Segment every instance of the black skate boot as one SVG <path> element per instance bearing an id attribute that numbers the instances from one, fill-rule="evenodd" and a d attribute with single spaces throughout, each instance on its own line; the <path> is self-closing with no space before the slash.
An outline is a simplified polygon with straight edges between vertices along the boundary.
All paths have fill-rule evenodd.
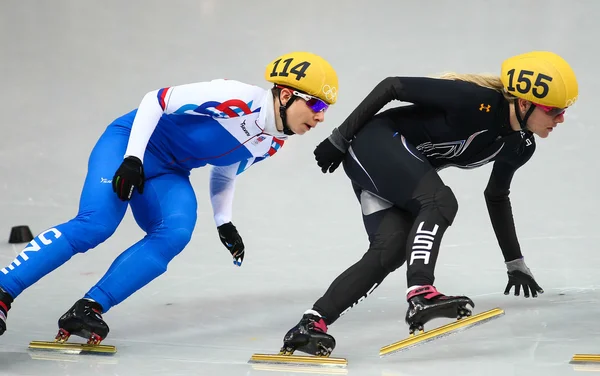
<path id="1" fill-rule="evenodd" d="M 13 301 L 13 298 L 0 287 L 0 335 L 2 335 L 7 329 L 6 325 L 7 315 Z"/>
<path id="2" fill-rule="evenodd" d="M 460 319 L 466 317 L 471 316 L 471 310 L 465 306 L 470 305 L 474 309 L 474 304 L 472 300 L 465 296 L 446 296 L 437 291 L 435 287 L 430 285 L 426 285 L 417 288 L 409 292 L 407 298 L 409 305 L 405 320 L 409 327 L 409 333 L 413 335 L 416 330 L 424 332 L 424 324 L 435 318 L 455 318 Z"/>
<path id="3" fill-rule="evenodd" d="M 280 355 L 291 355 L 297 350 L 312 355 L 328 357 L 334 349 L 336 344 L 335 340 L 331 335 L 327 334 L 327 326 L 322 317 L 317 312 L 310 310 L 305 313 L 299 323 L 294 327 L 288 331 L 284 338 L 284 344 L 280 351 Z"/>
<path id="4" fill-rule="evenodd" d="M 101 315 L 102 311 L 102 307 L 96 302 L 85 299 L 80 299 L 64 314 L 58 320 L 59 331 L 55 340 L 61 343 L 67 341 L 71 334 L 88 339 L 88 344 L 95 345 L 99 345 L 102 340 L 105 339 L 109 332 L 109 327 L 103 320 Z"/>

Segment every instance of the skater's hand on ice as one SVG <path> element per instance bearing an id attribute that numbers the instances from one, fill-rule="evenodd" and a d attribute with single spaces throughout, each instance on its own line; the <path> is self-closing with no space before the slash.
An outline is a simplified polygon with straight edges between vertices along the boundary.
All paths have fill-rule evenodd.
<path id="1" fill-rule="evenodd" d="M 112 180 L 112 186 L 113 190 L 122 201 L 127 201 L 131 199 L 135 187 L 141 195 L 143 192 L 145 178 L 143 165 L 139 158 L 132 156 L 127 156 L 124 160 L 116 172 Z"/>
<path id="2" fill-rule="evenodd" d="M 217 227 L 220 239 L 223 245 L 229 250 L 233 257 L 233 261 L 234 265 L 241 266 L 244 258 L 244 253 L 245 247 L 243 241 L 236 228 L 231 222 L 229 222 Z"/>
<path id="3" fill-rule="evenodd" d="M 509 294 L 512 287 L 514 286 L 515 290 L 514 295 L 519 297 L 521 288 L 523 289 L 523 293 L 526 299 L 530 297 L 530 291 L 532 297 L 536 298 L 538 293 L 542 294 L 544 291 L 537 283 L 533 277 L 522 272 L 517 270 L 513 271 L 507 271 L 509 281 L 504 292 L 505 296 Z"/>
<path id="4" fill-rule="evenodd" d="M 509 294 L 512 287 L 515 287 L 514 296 L 520 296 L 520 290 L 523 289 L 524 298 L 529 298 L 531 292 L 532 297 L 536 298 L 538 293 L 542 294 L 544 291 L 535 280 L 533 275 L 529 269 L 525 264 L 523 259 L 521 258 L 506 263 L 508 271 L 507 270 L 508 278 L 508 283 L 504 292 L 505 296 Z"/>

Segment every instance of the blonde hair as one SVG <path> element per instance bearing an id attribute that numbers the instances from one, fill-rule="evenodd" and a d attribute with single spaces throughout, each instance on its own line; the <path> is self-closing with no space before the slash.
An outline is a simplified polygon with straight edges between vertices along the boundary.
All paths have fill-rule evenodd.
<path id="1" fill-rule="evenodd" d="M 446 72 L 437 76 L 437 78 L 444 79 L 455 80 L 459 80 L 473 83 L 483 87 L 498 91 L 498 92 L 503 94 L 506 99 L 510 100 L 516 98 L 506 91 L 502 82 L 499 76 L 491 74 L 484 73 L 480 74 L 463 74 L 452 72 Z"/>

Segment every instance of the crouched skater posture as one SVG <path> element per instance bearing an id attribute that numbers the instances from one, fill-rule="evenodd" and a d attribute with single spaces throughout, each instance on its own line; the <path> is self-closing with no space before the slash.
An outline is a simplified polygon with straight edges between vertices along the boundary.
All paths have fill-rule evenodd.
<path id="1" fill-rule="evenodd" d="M 220 240 L 233 256 L 234 264 L 241 266 L 245 251 L 242 239 L 231 220 L 235 178 L 251 166 L 277 153 L 291 134 L 302 135 L 324 120 L 325 110 L 337 101 L 338 77 L 329 63 L 319 56 L 306 52 L 293 52 L 277 58 L 266 66 L 265 79 L 274 85 L 270 90 L 232 80 L 216 80 L 158 89 L 145 95 L 138 108 L 114 120 L 106 129 L 91 152 L 77 216 L 69 221 L 50 228 L 37 235 L 14 261 L 0 271 L 0 334 L 5 333 L 7 314 L 15 298 L 31 285 L 66 262 L 75 254 L 85 252 L 99 245 L 113 234 L 130 205 L 137 223 L 146 232 L 146 236 L 126 250 L 114 261 L 104 276 L 60 318 L 58 340 L 67 340 L 70 335 L 81 336 L 96 345 L 108 335 L 110 329 L 101 316 L 166 271 L 168 263 L 183 250 L 190 240 L 196 223 L 197 202 L 189 177 L 191 169 L 212 165 L 210 180 L 211 201 Z"/>
<path id="2" fill-rule="evenodd" d="M 410 333 L 423 329 L 424 324 L 437 317 L 458 318 L 470 315 L 474 302 L 466 296 L 445 296 L 434 287 L 434 270 L 442 237 L 455 218 L 458 208 L 458 203 L 451 189 L 439 177 L 438 170 L 450 166 L 471 169 L 493 162 L 493 169 L 484 194 L 492 225 L 506 263 L 509 282 L 505 290 L 506 295 L 514 285 L 516 296 L 522 287 L 526 297 L 543 292 L 524 261 L 517 238 L 509 196 L 510 183 L 516 170 L 530 159 L 535 149 L 534 135 L 545 139 L 558 124 L 564 123 L 564 111 L 578 99 L 578 84 L 572 68 L 559 56 L 550 52 L 537 51 L 508 58 L 502 63 L 500 76 L 450 73 L 437 78 L 413 77 L 390 77 L 383 80 L 333 133 L 315 149 L 315 157 L 323 172 L 333 172 L 342 162 L 359 202 L 370 246 L 361 259 L 336 278 L 325 293 L 284 337 L 282 353 L 290 353 L 296 350 L 317 355 L 329 355 L 335 346 L 335 339 L 326 331 L 343 313 L 373 292 L 386 276 L 407 262 L 407 312 L 405 317 Z M 378 112 L 391 100 L 407 101 L 413 104 Z"/>

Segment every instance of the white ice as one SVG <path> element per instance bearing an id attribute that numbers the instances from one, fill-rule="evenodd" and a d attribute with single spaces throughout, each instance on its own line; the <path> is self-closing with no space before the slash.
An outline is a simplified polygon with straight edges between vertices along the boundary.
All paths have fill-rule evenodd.
<path id="1" fill-rule="evenodd" d="M 572 375 L 579 370 L 568 362 L 575 353 L 599 353 L 597 318 L 600 314 L 598 231 L 598 177 L 596 155 L 598 92 L 598 1 L 528 0 L 345 1 L 133 0 L 123 1 L 5 0 L 0 11 L 1 138 L 0 225 L 0 264 L 7 265 L 22 249 L 7 242 L 11 226 L 26 224 L 36 233 L 75 216 L 89 152 L 104 128 L 116 117 L 137 106 L 146 92 L 166 86 L 224 77 L 269 87 L 263 78 L 264 65 L 277 55 L 293 50 L 309 50 L 324 56 L 336 67 L 340 78 L 339 102 L 327 113 L 326 122 L 305 136 L 292 138 L 275 157 L 254 167 L 239 178 L 234 220 L 245 240 L 248 252 L 243 266 L 237 269 L 217 238 L 208 198 L 207 169 L 195 170 L 192 179 L 199 199 L 198 224 L 190 245 L 170 264 L 168 272 L 104 315 L 112 330 L 105 342 L 119 347 L 113 357 L 70 356 L 44 361 L 26 348 L 30 340 L 50 340 L 57 333 L 57 318 L 94 284 L 120 252 L 143 236 L 129 213 L 113 237 L 95 249 L 78 256 L 18 296 L 9 315 L 8 330 L 0 339 L 0 375 L 272 375 L 293 373 L 256 370 L 246 362 L 253 353 L 278 352 L 283 336 L 340 273 L 362 256 L 367 246 L 358 206 L 343 170 L 324 176 L 314 162 L 312 151 L 382 78 L 391 75 L 430 75 L 445 71 L 498 73 L 503 58 L 531 50 L 553 50 L 568 59 L 580 79 L 580 101 L 567 113 L 566 121 L 538 145 L 534 158 L 515 175 L 511 196 L 518 234 L 527 262 L 546 292 L 535 300 L 502 295 L 506 282 L 505 266 L 488 219 L 482 194 L 491 166 L 469 171 L 443 170 L 442 177 L 460 200 L 459 214 L 444 239 L 438 263 L 436 285 L 443 292 L 469 295 L 476 301 L 476 313 L 499 306 L 507 314 L 482 326 L 382 359 L 377 355 L 380 347 L 406 337 L 405 266 L 390 276 L 373 294 L 329 328 L 339 343 L 333 355 L 348 358 L 348 375 L 382 376 L 411 375 Z"/>

